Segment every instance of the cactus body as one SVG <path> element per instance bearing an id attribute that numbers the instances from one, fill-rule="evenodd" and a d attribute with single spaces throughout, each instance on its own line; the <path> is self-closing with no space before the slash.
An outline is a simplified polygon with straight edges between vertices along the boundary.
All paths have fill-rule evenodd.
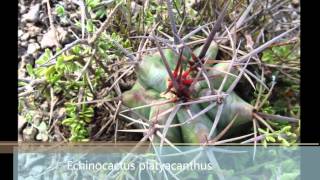
<path id="1" fill-rule="evenodd" d="M 167 86 L 167 81 L 169 77 L 169 76 L 163 63 L 162 62 L 161 57 L 159 53 L 157 53 L 152 56 L 148 56 L 144 57 L 138 67 L 137 76 L 138 74 L 138 80 L 141 85 L 145 88 L 148 89 L 152 89 L 160 93 L 166 90 Z M 177 56 L 174 54 L 172 50 L 168 49 L 166 49 L 165 51 L 164 49 L 164 54 L 167 60 L 171 70 L 173 70 L 175 66 L 177 60 Z"/>
<path id="2" fill-rule="evenodd" d="M 149 120 L 153 120 L 156 119 L 156 122 L 161 125 L 165 125 L 170 113 L 167 114 L 159 117 L 159 114 L 173 107 L 174 107 L 175 104 L 171 103 L 169 104 L 167 104 L 159 106 L 155 106 L 151 108 L 150 113 Z M 173 143 L 178 143 L 182 142 L 181 131 L 179 127 L 170 127 L 167 132 L 165 137 Z M 176 124 L 179 122 L 175 116 L 171 123 L 172 124 Z M 156 142 L 160 142 L 160 138 L 156 138 Z M 159 100 L 162 101 L 166 100 L 163 98 Z M 163 132 L 163 129 L 160 129 L 161 132 Z M 158 117 L 157 115 L 158 113 Z"/>
<path id="3" fill-rule="evenodd" d="M 126 91 L 123 95 L 122 100 L 123 100 L 123 104 L 128 107 L 131 108 L 137 107 L 149 104 L 159 98 L 159 93 L 153 90 L 147 90 L 138 82 L 136 82 L 132 89 L 130 91 Z M 149 118 L 150 111 L 150 107 L 146 107 L 148 108 L 143 108 L 135 110 L 135 112 L 147 119 Z"/>
<path id="4" fill-rule="evenodd" d="M 212 122 L 206 114 L 204 114 L 190 121 L 190 123 L 185 124 L 181 130 L 182 135 L 184 143 L 202 143 L 206 142 L 211 128 L 213 123 Z M 190 115 L 188 113 L 186 108 L 182 108 L 178 111 L 177 116 L 180 123 L 183 123 L 189 119 L 190 119 Z M 197 105 L 191 105 L 190 108 L 192 115 L 195 115 L 201 111 L 201 108 Z"/>
<path id="5" fill-rule="evenodd" d="M 124 105 L 132 108 L 166 100 L 163 95 L 169 85 L 169 75 L 162 61 L 159 52 L 151 56 L 145 56 L 138 66 L 137 73 L 138 80 L 132 89 L 123 94 L 123 99 Z M 187 143 L 201 143 L 206 142 L 217 112 L 217 107 L 214 107 L 206 113 L 203 114 L 186 123 L 185 123 L 185 122 L 191 118 L 186 106 L 182 106 L 178 111 L 171 124 L 182 123 L 186 124 L 180 127 L 169 128 L 166 137 L 169 140 L 174 143 L 184 142 Z M 218 133 L 230 123 L 236 114 L 238 114 L 238 116 L 233 126 L 233 128 L 251 120 L 252 116 L 253 107 L 244 101 L 234 93 L 232 93 L 225 99 L 225 103 L 216 133 Z M 177 103 L 169 103 L 162 105 L 158 105 L 137 110 L 135 111 L 142 116 L 159 124 L 164 125 L 169 117 L 170 113 L 163 116 L 157 117 L 161 113 L 175 106 Z M 210 78 L 210 84 L 216 89 L 218 89 L 227 71 L 228 71 L 229 63 L 219 63 L 209 66 L 212 68 L 207 71 L 209 76 L 214 76 L 214 78 Z M 171 71 L 174 71 L 179 58 L 171 49 L 163 50 Z M 195 94 L 189 95 L 195 98 L 205 95 L 209 92 L 208 86 L 205 81 L 198 81 L 195 85 Z M 214 41 L 210 46 L 206 54 L 205 58 L 211 59 L 215 60 L 218 50 L 218 46 Z M 203 109 L 207 107 L 209 103 L 204 103 L 200 104 L 194 104 L 188 106 L 193 116 L 197 114 Z M 227 81 L 223 89 L 226 90 L 236 78 L 228 75 Z M 196 62 L 192 57 L 190 52 L 184 50 L 183 53 L 184 57 L 191 62 L 191 61 Z M 188 61 L 184 60 L 182 63 L 183 72 L 188 70 Z M 202 46 L 193 51 L 194 55 L 198 56 L 202 48 Z M 160 138 L 155 138 L 155 142 L 160 142 Z"/>
<path id="6" fill-rule="evenodd" d="M 241 99 L 236 93 L 232 92 L 225 98 L 224 102 L 224 106 L 223 108 L 218 125 L 218 131 L 220 131 L 224 129 L 233 119 L 236 115 L 237 113 L 237 117 L 235 121 L 232 126 L 232 127 L 236 127 L 248 122 L 252 121 L 253 106 Z M 214 120 L 215 117 L 217 112 L 217 106 L 216 106 L 207 112 L 208 117 L 213 120 Z M 208 95 L 209 91 L 208 89 L 206 90 L 202 90 L 201 93 L 203 95 Z M 206 108 L 208 105 L 208 103 L 203 103 L 199 105 L 203 108 Z"/>

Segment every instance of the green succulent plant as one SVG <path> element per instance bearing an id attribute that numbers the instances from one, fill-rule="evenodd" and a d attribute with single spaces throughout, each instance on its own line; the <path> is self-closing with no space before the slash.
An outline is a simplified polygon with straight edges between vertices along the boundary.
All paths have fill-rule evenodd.
<path id="1" fill-rule="evenodd" d="M 182 91 L 187 89 L 184 94 L 180 92 L 175 89 L 170 91 L 170 86 L 173 86 L 168 73 L 159 53 L 151 55 L 145 56 L 137 67 L 137 75 L 138 79 L 132 89 L 123 94 L 123 101 L 124 105 L 130 108 L 134 108 L 150 104 L 159 104 L 166 100 L 173 100 L 163 105 L 158 105 L 135 109 L 135 113 L 150 121 L 155 119 L 158 124 L 164 125 L 169 118 L 170 113 L 160 116 L 165 111 L 175 107 L 182 101 L 186 101 L 186 98 L 193 99 L 199 98 L 207 94 L 211 95 L 206 81 L 202 80 L 197 81 L 194 86 L 194 90 L 192 90 L 191 85 L 196 74 L 190 70 L 194 64 L 186 63 L 196 59 L 194 56 L 198 56 L 203 46 L 201 46 L 193 51 L 193 59 L 191 54 L 186 51 L 182 53 L 184 58 L 179 63 L 179 56 L 169 48 L 162 51 L 174 76 L 177 76 L 177 64 L 181 64 L 182 71 L 185 77 L 177 81 L 178 86 L 183 86 L 183 89 L 177 90 Z M 208 107 L 209 103 L 202 103 L 183 106 L 182 105 L 170 124 L 183 124 L 182 126 L 170 127 L 166 134 L 166 138 L 172 142 L 177 143 L 204 143 L 207 139 L 217 112 L 217 106 L 213 107 L 207 112 L 196 117 L 192 117 Z M 253 107 L 238 96 L 233 91 L 224 101 L 225 105 L 218 125 L 218 129 L 214 136 L 231 122 L 233 118 L 237 115 L 233 128 L 242 124 L 250 121 L 252 118 Z M 229 63 L 219 63 L 211 65 L 207 73 L 210 78 L 210 82 L 214 88 L 218 89 L 229 67 Z M 218 52 L 218 45 L 214 42 L 211 43 L 204 59 L 215 59 Z M 236 78 L 228 74 L 226 83 L 222 90 L 226 90 Z"/>

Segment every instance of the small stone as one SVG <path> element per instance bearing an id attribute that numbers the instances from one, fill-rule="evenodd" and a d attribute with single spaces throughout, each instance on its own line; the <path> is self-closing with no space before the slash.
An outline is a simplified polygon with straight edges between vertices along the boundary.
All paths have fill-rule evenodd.
<path id="1" fill-rule="evenodd" d="M 70 23 L 67 17 L 60 17 L 60 20 L 61 26 L 67 27 L 66 26 L 70 25 Z"/>
<path id="2" fill-rule="evenodd" d="M 37 38 L 37 42 L 41 42 L 41 41 L 43 37 L 42 35 L 39 35 L 35 38 Z"/>
<path id="3" fill-rule="evenodd" d="M 27 10 L 26 6 L 22 5 L 20 5 L 20 14 L 25 14 Z"/>
<path id="4" fill-rule="evenodd" d="M 18 32 L 18 37 L 22 36 L 24 34 L 22 30 L 19 29 Z"/>
<path id="5" fill-rule="evenodd" d="M 37 21 L 39 16 L 40 4 L 35 4 L 34 6 L 30 7 L 30 11 L 29 9 L 28 13 L 24 14 L 22 17 L 22 22 L 35 22 Z"/>
<path id="6" fill-rule="evenodd" d="M 133 15 L 134 13 L 134 17 L 135 16 L 139 13 L 142 8 L 142 6 L 137 3 L 133 1 L 131 3 L 131 10 Z"/>
<path id="7" fill-rule="evenodd" d="M 33 39 L 29 39 L 28 42 L 31 43 L 35 43 L 36 41 L 36 40 L 32 38 Z"/>
<path id="8" fill-rule="evenodd" d="M 55 31 L 52 29 L 51 29 L 46 33 L 44 34 L 40 44 L 41 44 L 41 48 L 45 48 L 52 47 L 56 45 L 55 42 L 56 38 L 55 35 Z M 57 38 L 58 41 L 63 43 L 68 40 L 67 39 L 68 32 L 61 27 L 59 26 L 57 27 L 56 28 L 56 32 L 58 37 Z"/>
<path id="9" fill-rule="evenodd" d="M 27 50 L 27 54 L 32 54 L 36 52 L 36 51 L 40 49 L 40 45 L 39 47 L 38 43 L 31 43 L 30 45 L 29 43 Z"/>
<path id="10" fill-rule="evenodd" d="M 275 32 L 280 31 L 282 30 L 281 25 L 282 24 L 277 24 L 275 28 L 274 27 L 275 31 Z"/>
<path id="11" fill-rule="evenodd" d="M 42 39 L 40 43 L 41 44 L 41 48 L 44 49 L 46 48 L 55 46 L 55 34 L 53 30 L 51 29 L 46 33 L 44 34 Z"/>
<path id="12" fill-rule="evenodd" d="M 300 3 L 299 0 L 292 0 L 292 4 L 297 7 L 297 5 L 298 7 Z"/>
<path id="13" fill-rule="evenodd" d="M 46 100 L 44 103 L 40 105 L 41 109 L 41 110 L 45 112 L 45 111 L 49 111 L 50 109 L 49 110 L 50 106 L 49 104 Z"/>
<path id="14" fill-rule="evenodd" d="M 27 43 L 28 42 L 24 41 L 20 43 L 20 46 L 23 47 L 27 47 Z"/>
<path id="15" fill-rule="evenodd" d="M 20 57 L 25 54 L 26 48 L 21 46 L 19 46 L 18 49 L 18 57 Z"/>
<path id="16" fill-rule="evenodd" d="M 41 51 L 38 51 L 32 55 L 33 59 L 34 60 L 35 60 L 39 59 L 42 54 Z"/>
<path id="17" fill-rule="evenodd" d="M 26 64 L 30 63 L 31 65 L 32 61 L 31 56 L 26 54 L 21 57 L 21 61 L 25 64 Z"/>
<path id="18" fill-rule="evenodd" d="M 66 40 L 67 42 L 67 38 L 68 32 L 61 27 L 59 27 L 61 26 L 57 27 L 57 29 L 59 41 L 60 42 L 64 43 Z"/>
<path id="19" fill-rule="evenodd" d="M 38 19 L 42 20 L 46 18 L 47 15 L 45 13 L 41 12 L 39 14 L 39 18 Z"/>
<path id="20" fill-rule="evenodd" d="M 30 28 L 35 25 L 32 23 L 26 23 L 24 28 L 26 28 L 24 30 L 28 31 L 29 29 Z"/>
<path id="21" fill-rule="evenodd" d="M 27 128 L 23 129 L 23 137 L 24 141 L 27 141 L 34 140 L 36 133 L 36 129 L 31 126 L 28 126 L 30 127 L 25 127 Z"/>
<path id="22" fill-rule="evenodd" d="M 70 17 L 71 21 L 72 19 L 76 19 L 80 18 L 80 17 L 79 13 L 72 13 L 71 15 L 70 13 Z"/>
<path id="23" fill-rule="evenodd" d="M 30 26 L 28 30 L 30 37 L 34 37 L 38 35 L 41 31 L 41 28 L 40 28 L 36 26 L 31 26 L 31 28 Z"/>
<path id="24" fill-rule="evenodd" d="M 27 41 L 29 38 L 30 37 L 29 33 L 25 33 L 21 36 L 20 40 L 21 38 L 21 41 Z"/>
<path id="25" fill-rule="evenodd" d="M 47 124 L 43 121 L 39 124 L 40 125 L 36 127 L 38 130 L 39 131 L 36 137 L 37 140 L 48 141 L 49 137 L 48 136 L 47 128 L 48 130 Z"/>
<path id="26" fill-rule="evenodd" d="M 57 111 L 55 111 L 54 116 L 56 119 L 61 119 L 66 117 L 66 109 L 65 108 L 61 108 Z"/>

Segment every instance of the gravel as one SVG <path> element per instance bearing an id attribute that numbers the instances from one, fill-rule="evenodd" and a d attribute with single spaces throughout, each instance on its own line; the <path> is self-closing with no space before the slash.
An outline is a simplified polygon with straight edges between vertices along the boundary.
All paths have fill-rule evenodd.
<path id="1" fill-rule="evenodd" d="M 28 12 L 29 13 L 24 14 L 22 17 L 22 23 L 27 22 L 35 22 L 39 20 L 39 14 L 40 8 L 40 4 L 36 4 L 32 6 L 31 6 Z"/>
<path id="2" fill-rule="evenodd" d="M 40 48 L 39 44 L 37 43 L 31 43 L 30 45 L 29 43 L 27 50 L 27 54 L 33 54 L 39 50 Z"/>

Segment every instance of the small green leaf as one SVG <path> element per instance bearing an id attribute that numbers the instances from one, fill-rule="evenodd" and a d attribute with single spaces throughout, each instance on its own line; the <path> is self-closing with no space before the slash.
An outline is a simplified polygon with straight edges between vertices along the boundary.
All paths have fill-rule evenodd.
<path id="1" fill-rule="evenodd" d="M 55 10 L 58 16 L 60 17 L 65 16 L 65 10 L 63 6 L 61 5 L 57 5 L 55 8 Z"/>
<path id="2" fill-rule="evenodd" d="M 18 84 L 19 87 L 28 85 L 28 83 L 21 81 L 19 81 Z"/>
<path id="3" fill-rule="evenodd" d="M 94 8 L 99 4 L 101 0 L 87 0 L 85 1 L 87 6 L 91 9 Z"/>
<path id="4" fill-rule="evenodd" d="M 75 26 L 79 28 L 83 27 L 82 26 L 81 22 L 77 20 L 75 20 Z"/>
<path id="5" fill-rule="evenodd" d="M 64 61 L 70 61 L 77 57 L 76 55 L 71 55 L 67 56 L 63 56 Z"/>
<path id="6" fill-rule="evenodd" d="M 286 126 L 281 129 L 282 132 L 286 132 L 290 131 L 291 127 L 292 126 Z"/>
<path id="7" fill-rule="evenodd" d="M 26 69 L 29 75 L 33 77 L 35 77 L 35 74 L 33 68 L 31 64 L 27 64 L 26 67 Z"/>
<path id="8" fill-rule="evenodd" d="M 75 122 L 75 119 L 73 118 L 68 118 L 62 121 L 62 125 L 70 126 L 71 124 Z"/>
<path id="9" fill-rule="evenodd" d="M 263 140 L 262 143 L 264 147 L 267 147 L 267 141 L 265 140 Z"/>
<path id="10" fill-rule="evenodd" d="M 41 57 L 34 62 L 38 65 L 42 65 L 48 62 L 51 56 L 52 56 L 52 51 L 51 53 L 50 49 L 46 48 L 48 49 L 45 49 L 45 52 L 40 56 Z"/>
<path id="11" fill-rule="evenodd" d="M 268 132 L 260 128 L 258 128 L 258 130 L 260 133 L 267 134 Z"/>
<path id="12" fill-rule="evenodd" d="M 104 17 L 106 15 L 106 11 L 105 8 L 99 8 L 96 12 L 96 16 L 95 17 L 96 19 L 100 19 Z"/>
<path id="13" fill-rule="evenodd" d="M 274 142 L 272 143 L 276 142 L 275 138 L 271 136 L 268 136 L 268 137 L 269 140 L 267 141 Z"/>
<path id="14" fill-rule="evenodd" d="M 47 70 L 47 68 L 45 67 L 39 67 L 34 69 L 34 73 L 36 76 L 37 77 L 43 77 L 45 74 Z"/>
<path id="15" fill-rule="evenodd" d="M 82 128 L 80 124 L 77 124 L 74 128 L 75 132 L 79 132 L 81 128 Z"/>
<path id="16" fill-rule="evenodd" d="M 91 20 L 87 20 L 86 27 L 87 31 L 91 33 L 94 31 L 94 25 L 92 21 Z"/>
<path id="17" fill-rule="evenodd" d="M 81 51 L 81 46 L 79 45 L 77 45 L 72 48 L 72 52 L 77 55 L 80 55 Z"/>

